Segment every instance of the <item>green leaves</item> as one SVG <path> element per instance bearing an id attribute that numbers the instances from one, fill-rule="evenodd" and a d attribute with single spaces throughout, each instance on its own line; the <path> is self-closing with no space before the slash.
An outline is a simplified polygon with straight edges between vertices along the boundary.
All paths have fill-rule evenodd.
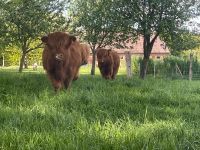
<path id="1" fill-rule="evenodd" d="M 64 17 L 62 17 L 62 10 L 64 9 L 64 5 L 63 1 L 53 0 L 49 1 L 45 0 L 38 0 L 40 1 L 32 0 L 10 0 L 12 1 L 4 2 L 2 5 L 3 14 L 6 25 L 7 26 L 6 31 L 8 33 L 9 37 L 11 40 L 10 42 L 17 44 L 20 48 L 24 44 L 27 48 L 29 44 L 29 43 L 36 39 L 43 34 L 45 34 L 52 31 L 52 30 L 59 29 L 59 25 L 60 27 L 64 21 Z"/>
<path id="2" fill-rule="evenodd" d="M 8 1 L 2 1 L 0 9 L 0 24 L 2 27 L 0 30 L 0 41 L 7 41 L 2 43 L 6 46 L 17 46 L 23 53 L 24 56 L 31 51 L 36 49 L 40 47 L 41 43 L 39 39 L 43 35 L 56 30 L 62 31 L 66 28 L 65 17 L 63 16 L 63 12 L 65 8 L 65 4 L 64 0 L 12 0 Z M 23 58 L 21 59 L 20 72 L 22 69 Z M 33 48 L 32 45 L 36 45 Z"/>
<path id="3" fill-rule="evenodd" d="M 194 7 L 196 7 L 198 0 L 170 0 L 166 1 L 160 0 L 144 0 L 140 1 L 136 0 L 114 0 L 116 1 L 108 0 L 109 1 L 101 0 L 95 0 L 97 1 L 89 0 L 84 1 L 78 0 L 74 0 L 71 7 L 71 13 L 74 17 L 73 21 L 72 26 L 77 33 L 81 33 L 84 39 L 94 44 L 101 44 L 102 39 L 105 46 L 107 44 L 112 44 L 113 40 L 116 39 L 119 33 L 122 33 L 126 35 L 133 36 L 149 34 L 152 35 L 156 33 L 163 35 L 171 35 L 179 31 L 184 22 L 194 15 Z M 114 34 L 117 32 L 118 34 Z M 109 40 L 106 39 L 113 39 Z"/>
<path id="4" fill-rule="evenodd" d="M 71 10 L 71 14 L 73 17 L 72 25 L 73 31 L 80 35 L 81 34 L 82 35 L 82 39 L 88 41 L 88 42 L 91 46 L 96 48 L 99 47 L 103 47 L 110 44 L 113 44 L 113 39 L 114 41 L 116 37 L 117 39 L 117 34 L 119 30 L 121 21 L 120 23 L 118 20 L 119 19 L 116 13 L 115 15 L 115 9 L 112 0 L 104 1 L 106 0 L 97 0 L 95 1 L 91 0 L 83 1 L 79 0 L 75 0 L 72 4 Z"/>
<path id="5" fill-rule="evenodd" d="M 170 46 L 172 53 L 176 55 L 180 53 L 181 51 L 186 50 L 190 50 L 195 48 L 199 46 L 200 46 L 200 38 L 199 36 L 192 33 L 187 32 L 183 30 L 178 33 L 177 33 L 172 36 L 168 35 L 168 36 L 166 35 L 164 40 L 165 40 L 169 48 Z"/>

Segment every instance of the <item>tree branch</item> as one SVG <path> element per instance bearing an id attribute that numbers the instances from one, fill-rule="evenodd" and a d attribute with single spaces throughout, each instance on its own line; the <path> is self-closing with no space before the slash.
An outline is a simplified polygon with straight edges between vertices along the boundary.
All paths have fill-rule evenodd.
<path id="1" fill-rule="evenodd" d="M 159 33 L 157 32 L 151 41 L 150 43 L 152 46 L 159 35 Z"/>
<path id="2" fill-rule="evenodd" d="M 98 45 L 98 48 L 101 47 L 106 37 L 109 33 L 107 32 L 106 31 L 104 35 L 103 35 L 101 40 Z"/>
<path id="3" fill-rule="evenodd" d="M 28 53 L 33 50 L 40 48 L 43 48 L 42 44 L 43 46 L 43 43 L 38 44 L 36 47 L 33 48 L 30 48 L 25 52 Z"/>

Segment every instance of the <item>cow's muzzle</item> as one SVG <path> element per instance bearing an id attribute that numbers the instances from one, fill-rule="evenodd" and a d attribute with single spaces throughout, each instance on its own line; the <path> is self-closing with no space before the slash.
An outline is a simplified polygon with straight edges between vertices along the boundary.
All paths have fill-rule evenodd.
<path id="1" fill-rule="evenodd" d="M 60 53 L 58 54 L 56 54 L 55 59 L 59 61 L 63 61 L 64 59 L 64 55 Z"/>

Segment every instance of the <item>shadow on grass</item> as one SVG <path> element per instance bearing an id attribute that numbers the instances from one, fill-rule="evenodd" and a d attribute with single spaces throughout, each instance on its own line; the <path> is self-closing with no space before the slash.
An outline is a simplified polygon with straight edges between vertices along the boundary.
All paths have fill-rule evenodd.
<path id="1" fill-rule="evenodd" d="M 148 80 L 141 80 L 137 78 L 127 79 L 125 75 L 119 75 L 116 80 L 111 81 L 102 79 L 100 75 L 93 76 L 82 74 L 79 79 L 73 83 L 70 91 L 62 91 L 55 95 L 50 83 L 45 74 L 41 73 L 22 73 L 8 72 L 0 72 L 0 120 L 1 130 L 0 143 L 6 139 L 11 140 L 5 145 L 9 147 L 9 143 L 11 143 L 19 148 L 20 142 L 24 149 L 28 142 L 30 147 L 33 140 L 32 145 L 34 149 L 41 148 L 52 149 L 61 146 L 60 150 L 65 148 L 80 149 L 138 149 L 157 149 L 161 148 L 168 149 L 175 149 L 184 148 L 185 139 L 190 138 L 190 143 L 198 140 L 198 137 L 194 137 L 186 135 L 184 124 L 194 131 L 199 128 L 199 119 L 200 115 L 198 110 L 199 106 L 198 90 L 196 90 L 196 85 L 194 86 L 185 81 L 180 83 L 175 81 L 149 78 Z M 191 88 L 189 92 L 186 86 Z M 192 122 L 196 122 L 194 126 Z M 194 144 L 192 146 L 199 146 Z"/>

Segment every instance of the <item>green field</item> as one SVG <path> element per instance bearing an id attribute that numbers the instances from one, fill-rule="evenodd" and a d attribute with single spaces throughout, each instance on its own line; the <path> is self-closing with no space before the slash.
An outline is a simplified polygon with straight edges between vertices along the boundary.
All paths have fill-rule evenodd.
<path id="1" fill-rule="evenodd" d="M 112 81 L 107 81 L 101 78 L 98 71 L 96 76 L 89 76 L 90 67 L 82 67 L 80 78 L 72 84 L 70 91 L 65 91 L 55 94 L 44 72 L 41 68 L 37 71 L 26 70 L 21 74 L 16 72 L 16 68 L 0 69 L 0 149 L 5 150 L 10 149 L 17 150 L 28 149 L 37 150 L 42 149 L 49 150 L 53 149 L 68 150 L 100 150 L 98 149 L 107 150 L 121 149 L 128 150 L 152 149 L 169 150 L 186 150 L 190 149 L 193 150 L 200 149 L 200 81 L 156 79 L 149 77 L 145 80 L 141 80 L 134 76 L 133 79 L 126 79 L 125 70 L 120 70 L 116 80 Z"/>

